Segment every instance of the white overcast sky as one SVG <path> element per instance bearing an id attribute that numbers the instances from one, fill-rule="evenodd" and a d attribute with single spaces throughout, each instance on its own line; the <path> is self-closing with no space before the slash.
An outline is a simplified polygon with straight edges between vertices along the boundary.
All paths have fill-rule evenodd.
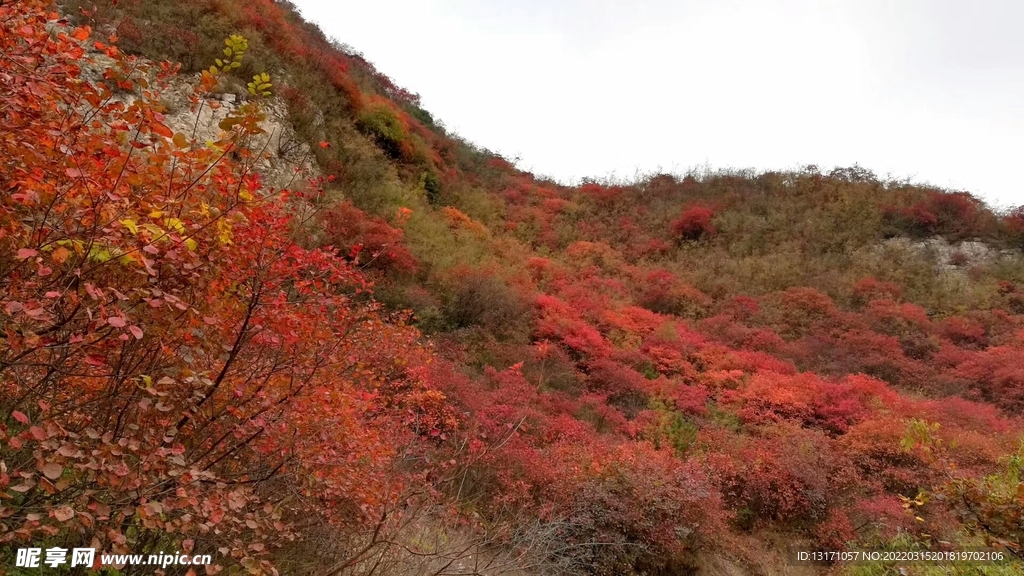
<path id="1" fill-rule="evenodd" d="M 970 191 L 999 206 L 1024 203 L 1024 0 L 491 0 L 293 0 L 305 17 L 319 24 L 326 34 L 359 50 L 394 82 L 421 95 L 423 107 L 464 138 L 509 157 L 520 157 L 519 167 L 568 183 L 583 177 L 631 177 L 638 171 L 684 172 L 691 167 L 785 169 L 813 163 L 823 167 L 860 165 L 876 173 Z"/>

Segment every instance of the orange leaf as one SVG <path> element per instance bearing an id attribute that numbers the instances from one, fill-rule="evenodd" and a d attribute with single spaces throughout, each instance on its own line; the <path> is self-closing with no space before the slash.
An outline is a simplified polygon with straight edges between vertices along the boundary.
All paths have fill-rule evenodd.
<path id="1" fill-rule="evenodd" d="M 71 35 L 74 38 L 81 41 L 88 39 L 91 31 L 89 27 L 79 27 L 74 30 Z"/>
<path id="2" fill-rule="evenodd" d="M 69 258 L 70 252 L 65 247 L 61 246 L 54 250 L 53 254 L 51 256 L 54 261 L 59 264 L 63 263 Z"/>
<path id="3" fill-rule="evenodd" d="M 153 132 L 166 138 L 173 138 L 174 134 L 167 126 L 159 122 L 154 122 L 151 128 Z"/>

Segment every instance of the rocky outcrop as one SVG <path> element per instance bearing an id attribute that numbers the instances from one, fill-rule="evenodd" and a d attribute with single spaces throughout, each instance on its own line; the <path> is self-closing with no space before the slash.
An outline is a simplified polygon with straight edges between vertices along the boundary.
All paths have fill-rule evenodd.
<path id="1" fill-rule="evenodd" d="M 308 143 L 301 140 L 290 126 L 286 105 L 277 98 L 270 97 L 260 100 L 267 118 L 259 124 L 264 133 L 256 136 L 249 143 L 249 147 L 259 156 L 254 166 L 266 188 L 300 190 L 308 187 L 308 181 L 321 175 Z M 245 103 L 245 97 L 237 93 L 227 92 L 215 95 L 194 110 L 189 98 L 199 80 L 198 75 L 178 75 L 158 93 L 165 110 L 164 123 L 173 131 L 201 143 L 218 138 L 222 131 L 218 124 Z M 102 81 L 105 71 L 116 63 L 113 59 L 100 52 L 90 52 L 82 64 L 82 79 L 92 82 Z M 137 90 L 115 93 L 114 99 L 130 103 L 139 97 Z"/>
<path id="2" fill-rule="evenodd" d="M 931 259 L 935 264 L 937 271 L 956 274 L 965 272 L 972 267 L 992 263 L 1002 258 L 1012 258 L 1021 256 L 1020 251 L 1009 249 L 1001 250 L 993 247 L 984 242 L 976 240 L 951 243 L 944 238 L 936 236 L 925 240 L 917 241 L 904 237 L 890 238 L 876 248 L 882 252 L 888 251 L 893 249 Z"/>

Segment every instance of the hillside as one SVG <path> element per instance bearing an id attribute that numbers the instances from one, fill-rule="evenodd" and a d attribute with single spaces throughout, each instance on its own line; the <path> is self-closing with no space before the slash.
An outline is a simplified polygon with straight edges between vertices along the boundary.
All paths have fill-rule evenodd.
<path id="1" fill-rule="evenodd" d="M 1024 208 L 995 212 L 969 193 L 881 180 L 864 168 L 770 172 L 726 170 L 567 186 L 523 172 L 502 157 L 458 138 L 357 51 L 329 40 L 286 2 L 253 0 L 0 2 L 0 444 L 0 575 L 36 573 L 15 565 L 15 548 L 56 546 L 138 554 L 177 551 L 214 556 L 207 573 L 369 574 L 1018 574 L 1024 565 Z M 998 550 L 1005 562 L 927 565 L 890 562 L 796 565 L 793 551 L 973 549 Z M 203 573 L 175 564 L 165 574 Z"/>

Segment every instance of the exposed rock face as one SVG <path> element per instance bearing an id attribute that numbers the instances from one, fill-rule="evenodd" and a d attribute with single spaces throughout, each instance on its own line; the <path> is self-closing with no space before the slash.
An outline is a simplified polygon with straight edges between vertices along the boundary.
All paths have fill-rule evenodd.
<path id="1" fill-rule="evenodd" d="M 1001 258 L 1021 256 L 1017 250 L 998 250 L 981 241 L 964 241 L 954 244 L 941 237 L 934 237 L 921 241 L 916 241 L 903 237 L 888 239 L 878 247 L 883 250 L 894 248 L 911 253 L 914 253 L 934 259 L 937 271 L 944 272 L 963 272 L 973 266 L 990 263 Z"/>
<path id="2" fill-rule="evenodd" d="M 308 187 L 308 181 L 321 175 L 308 144 L 299 139 L 289 124 L 286 106 L 278 99 L 271 97 L 262 99 L 262 106 L 267 118 L 259 124 L 265 132 L 249 142 L 249 148 L 260 157 L 254 168 L 266 188 L 301 190 Z M 215 139 L 221 134 L 219 123 L 246 102 L 238 94 L 226 92 L 204 102 L 194 112 L 189 97 L 198 81 L 198 75 L 180 75 L 173 78 L 170 84 L 159 92 L 160 101 L 166 108 L 164 122 L 172 131 L 181 133 L 199 143 Z M 82 79 L 93 82 L 101 81 L 105 70 L 115 64 L 114 60 L 101 53 L 91 51 L 82 66 Z M 139 96 L 133 91 L 115 94 L 115 99 L 130 103 Z"/>

